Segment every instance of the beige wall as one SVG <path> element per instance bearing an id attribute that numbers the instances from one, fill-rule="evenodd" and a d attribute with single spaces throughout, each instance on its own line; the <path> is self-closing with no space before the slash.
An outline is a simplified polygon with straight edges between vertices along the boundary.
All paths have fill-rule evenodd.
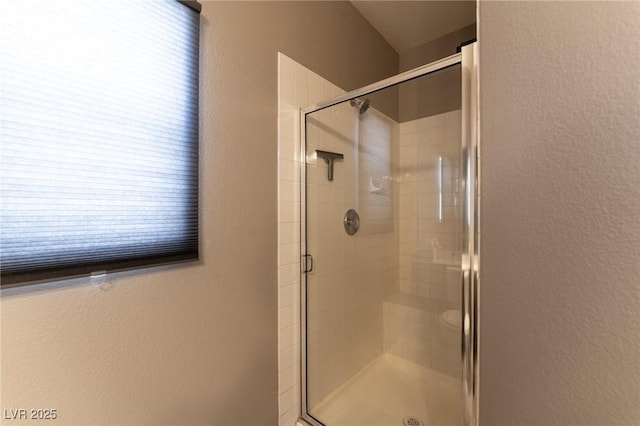
<path id="1" fill-rule="evenodd" d="M 60 424 L 150 424 L 277 425 L 277 319 L 276 274 L 277 261 L 276 180 L 277 54 L 280 50 L 348 90 L 397 74 L 398 56 L 348 2 L 204 2 L 202 15 L 201 106 L 201 264 L 114 275 L 100 287 L 85 279 L 4 292 L 1 299 L 2 339 L 2 408 L 57 408 Z"/>
<path id="2" fill-rule="evenodd" d="M 400 89 L 400 100 L 399 115 L 401 123 L 460 109 L 461 103 L 460 66 L 455 66 L 432 74 L 428 77 L 405 83 Z M 475 23 L 413 48 L 399 56 L 399 71 L 403 72 L 438 60 L 455 54 L 458 46 L 476 37 L 476 25 Z"/>
<path id="3" fill-rule="evenodd" d="M 570 426 L 637 425 L 640 418 L 640 151 L 640 49 L 640 2 L 480 2 L 481 136 L 482 180 L 480 420 L 482 426 Z"/>
<path id="4" fill-rule="evenodd" d="M 456 30 L 430 41 L 415 47 L 403 53 L 399 57 L 399 71 L 402 72 L 410 70 L 419 66 L 427 64 L 446 57 L 455 54 L 458 46 L 476 37 L 476 25 L 475 23 Z"/>

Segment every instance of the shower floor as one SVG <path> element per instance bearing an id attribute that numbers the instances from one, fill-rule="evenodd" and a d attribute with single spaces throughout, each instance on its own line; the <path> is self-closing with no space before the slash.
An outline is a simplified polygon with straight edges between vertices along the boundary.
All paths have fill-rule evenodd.
<path id="1" fill-rule="evenodd" d="M 311 414 L 329 426 L 402 426 L 404 417 L 411 416 L 419 417 L 423 421 L 425 426 L 461 426 L 460 409 L 461 381 L 434 370 L 426 368 L 392 355 L 385 353 L 372 362 L 349 381 L 311 410 Z"/>

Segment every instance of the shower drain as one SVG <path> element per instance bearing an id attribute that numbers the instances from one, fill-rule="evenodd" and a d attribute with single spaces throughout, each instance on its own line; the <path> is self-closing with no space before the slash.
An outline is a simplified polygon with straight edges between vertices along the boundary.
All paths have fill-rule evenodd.
<path id="1" fill-rule="evenodd" d="M 418 417 L 414 416 L 405 416 L 403 420 L 404 426 L 425 426 L 424 422 Z"/>

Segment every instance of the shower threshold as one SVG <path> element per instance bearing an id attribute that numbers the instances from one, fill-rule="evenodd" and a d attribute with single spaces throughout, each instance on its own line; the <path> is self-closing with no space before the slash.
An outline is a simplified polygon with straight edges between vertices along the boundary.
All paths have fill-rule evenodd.
<path id="1" fill-rule="evenodd" d="M 315 407 L 310 410 L 312 415 L 329 426 L 403 426 L 407 418 L 419 418 L 425 426 L 457 426 L 461 424 L 459 399 L 460 380 L 387 353 L 383 353 L 369 364 L 350 380 L 328 396 Z"/>

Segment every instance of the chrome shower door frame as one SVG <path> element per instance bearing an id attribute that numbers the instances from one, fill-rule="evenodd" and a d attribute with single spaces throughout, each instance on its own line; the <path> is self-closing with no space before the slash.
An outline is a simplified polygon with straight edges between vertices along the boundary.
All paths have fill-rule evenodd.
<path id="1" fill-rule="evenodd" d="M 462 121 L 462 182 L 464 187 L 462 273 L 462 306 L 463 310 L 462 355 L 462 405 L 464 426 L 478 426 L 478 370 L 479 364 L 478 353 L 479 337 L 478 333 L 479 285 L 479 241 L 478 222 L 479 214 L 478 195 L 479 187 L 478 162 L 479 158 L 478 141 L 478 59 L 477 42 L 462 47 L 462 52 L 369 85 L 300 111 L 300 152 L 301 248 L 300 329 L 300 359 L 301 421 L 313 426 L 326 426 L 308 414 L 307 397 L 307 375 L 306 304 L 307 296 L 306 275 L 307 269 L 306 260 L 308 256 L 306 228 L 307 224 L 306 195 L 306 115 L 338 104 L 359 97 L 459 64 L 461 65 Z"/>
<path id="2" fill-rule="evenodd" d="M 479 202 L 480 198 L 479 167 L 479 122 L 478 49 L 477 42 L 462 48 L 462 75 L 461 79 L 462 113 L 462 177 L 464 188 L 462 270 L 462 296 L 463 318 L 462 341 L 462 400 L 463 420 L 465 426 L 478 426 L 479 392 L 479 238 Z"/>

